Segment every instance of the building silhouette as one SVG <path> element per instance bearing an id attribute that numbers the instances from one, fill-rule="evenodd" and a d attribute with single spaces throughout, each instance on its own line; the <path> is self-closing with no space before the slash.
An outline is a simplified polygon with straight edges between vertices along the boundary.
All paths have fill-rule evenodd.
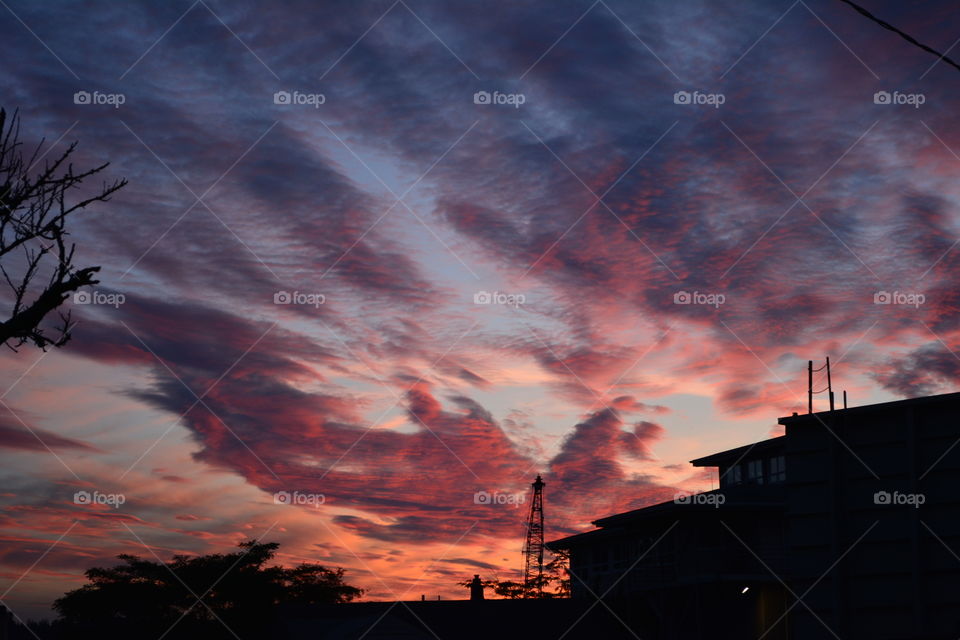
<path id="1" fill-rule="evenodd" d="M 694 466 L 718 469 L 719 489 L 695 495 L 680 494 L 672 501 L 598 519 L 594 530 L 547 543 L 548 548 L 569 550 L 573 599 L 606 601 L 629 617 L 636 633 L 645 638 L 759 638 L 927 639 L 960 637 L 960 392 L 780 418 L 786 434 L 691 461 Z"/>
<path id="2" fill-rule="evenodd" d="M 596 529 L 546 543 L 547 549 L 569 551 L 572 599 L 483 600 L 479 575 L 470 584 L 471 600 L 354 603 L 279 606 L 270 638 L 443 638 L 486 639 L 494 637 L 672 640 L 746 638 L 769 640 L 956 640 L 960 630 L 960 392 L 779 418 L 785 434 L 692 460 L 693 466 L 716 470 L 720 487 L 706 493 L 677 495 L 673 500 L 595 520 Z"/>

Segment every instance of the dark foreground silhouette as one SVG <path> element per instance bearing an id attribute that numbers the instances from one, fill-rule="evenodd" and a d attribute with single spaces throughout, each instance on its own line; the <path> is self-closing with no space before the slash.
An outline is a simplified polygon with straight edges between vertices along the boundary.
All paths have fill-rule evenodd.
<path id="1" fill-rule="evenodd" d="M 290 568 L 268 565 L 280 545 L 250 541 L 241 544 L 237 552 L 199 556 L 176 556 L 169 562 L 148 561 L 132 555 L 118 556 L 124 563 L 110 568 L 92 568 L 85 573 L 89 583 L 64 595 L 53 604 L 59 618 L 50 624 L 30 625 L 36 636 L 15 624 L 9 638 L 41 636 L 42 640 L 136 638 L 202 638 L 209 640 L 224 638 L 267 638 L 275 627 L 279 608 L 294 605 L 308 607 L 324 604 L 346 603 L 360 596 L 363 590 L 343 582 L 343 569 L 330 569 L 317 564 L 303 564 Z"/>

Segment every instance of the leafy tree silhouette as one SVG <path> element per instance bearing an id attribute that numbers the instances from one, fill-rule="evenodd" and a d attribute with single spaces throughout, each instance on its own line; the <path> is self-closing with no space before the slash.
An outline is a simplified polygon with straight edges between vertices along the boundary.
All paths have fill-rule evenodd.
<path id="1" fill-rule="evenodd" d="M 344 603 L 361 596 L 364 590 L 344 583 L 344 569 L 329 569 L 317 564 L 303 564 L 290 568 L 267 566 L 279 547 L 278 543 L 259 543 L 252 540 L 239 544 L 240 550 L 232 553 L 195 556 L 176 555 L 167 563 L 149 561 L 127 554 L 117 556 L 124 563 L 110 568 L 93 568 L 85 571 L 89 583 L 64 595 L 52 605 L 60 616 L 53 624 L 53 638 L 115 638 L 126 637 L 203 638 L 207 640 L 231 638 L 242 631 L 243 637 L 268 637 L 278 605 L 290 603 L 303 604 Z"/>
<path id="2" fill-rule="evenodd" d="M 570 594 L 569 555 L 565 550 L 551 551 L 553 558 L 544 567 L 544 573 L 541 580 L 542 588 L 535 582 L 528 584 L 520 582 L 500 580 L 496 578 L 489 580 L 480 580 L 485 589 L 492 589 L 494 594 L 504 599 L 547 598 L 569 598 Z M 471 586 L 472 580 L 465 580 L 456 583 L 460 586 L 467 587 Z M 541 590 L 543 595 L 538 595 Z"/>
<path id="3" fill-rule="evenodd" d="M 554 585 L 553 597 L 563 598 L 567 598 L 571 597 L 571 575 L 569 571 L 569 564 L 570 560 L 569 551 L 560 549 L 562 550 L 551 551 L 552 559 L 544 566 L 544 572 L 547 582 Z"/>
<path id="4" fill-rule="evenodd" d="M 108 201 L 110 196 L 126 185 L 126 180 L 115 181 L 71 202 L 67 196 L 83 190 L 82 183 L 105 169 L 109 163 L 76 173 L 70 160 L 77 143 L 72 143 L 54 160 L 44 162 L 42 169 L 34 170 L 46 154 L 41 154 L 42 140 L 29 157 L 23 154 L 20 139 L 19 116 L 16 111 L 9 120 L 5 110 L 0 109 L 0 273 L 10 291 L 3 302 L 11 307 L 0 316 L 0 342 L 14 350 L 28 342 L 44 350 L 49 345 L 61 347 L 70 339 L 70 313 L 59 312 L 61 324 L 51 337 L 39 327 L 47 315 L 60 307 L 69 295 L 83 287 L 98 283 L 94 276 L 100 266 L 76 268 L 73 263 L 75 246 L 68 242 L 66 225 L 68 217 L 94 203 Z"/>

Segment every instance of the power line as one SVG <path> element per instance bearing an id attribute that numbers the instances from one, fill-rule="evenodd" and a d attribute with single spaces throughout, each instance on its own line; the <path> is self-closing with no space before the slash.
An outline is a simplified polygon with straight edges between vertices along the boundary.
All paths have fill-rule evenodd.
<path id="1" fill-rule="evenodd" d="M 943 54 L 928 46 L 921 43 L 911 36 L 890 24 L 878 18 L 862 7 L 849 0 L 839 0 L 852 7 L 859 13 L 878 24 L 882 27 L 896 33 L 909 42 L 922 49 L 937 56 L 943 61 L 960 70 L 960 64 Z"/>

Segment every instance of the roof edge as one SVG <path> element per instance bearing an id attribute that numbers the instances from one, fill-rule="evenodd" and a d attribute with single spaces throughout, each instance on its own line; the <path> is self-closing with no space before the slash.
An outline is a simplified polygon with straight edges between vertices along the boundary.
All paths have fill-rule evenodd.
<path id="1" fill-rule="evenodd" d="M 798 422 L 814 419 L 814 416 L 824 417 L 841 413 L 847 415 L 899 408 L 905 406 L 923 404 L 930 404 L 953 401 L 960 404 L 960 392 L 952 392 L 950 393 L 917 397 L 845 408 L 843 409 L 828 410 L 811 413 L 796 414 L 778 418 L 778 424 L 785 425 L 789 423 Z"/>

